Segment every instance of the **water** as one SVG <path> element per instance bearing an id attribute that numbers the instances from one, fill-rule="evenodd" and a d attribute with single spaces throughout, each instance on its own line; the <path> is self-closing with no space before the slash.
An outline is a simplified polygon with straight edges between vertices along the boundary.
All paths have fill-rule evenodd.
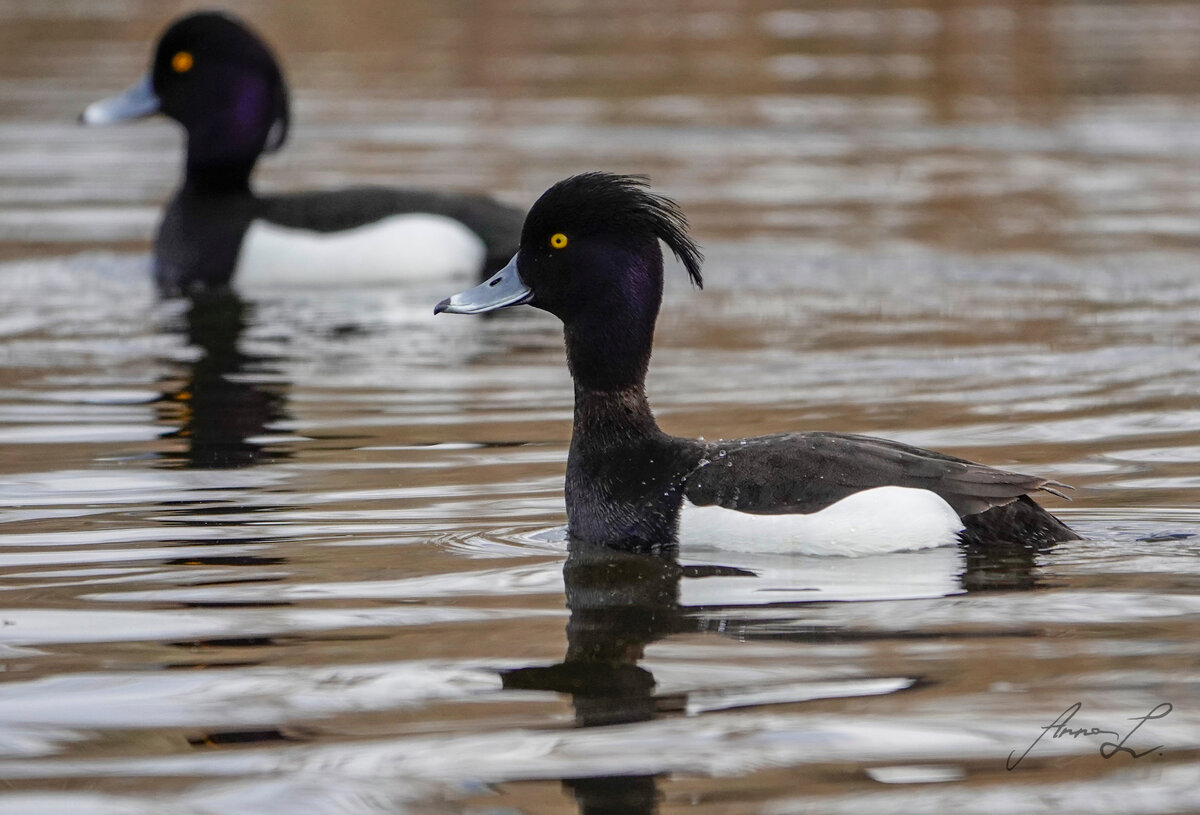
<path id="1" fill-rule="evenodd" d="M 672 4 L 242 3 L 284 57 L 297 111 L 292 144 L 259 169 L 264 190 L 377 182 L 488 190 L 522 206 L 564 174 L 590 168 L 646 172 L 689 211 L 708 256 L 703 293 L 672 271 L 648 386 L 667 430 L 712 438 L 811 428 L 880 434 L 1074 484 L 1073 501 L 1045 500 L 1088 539 L 1043 552 L 941 549 L 857 560 L 704 550 L 674 560 L 568 546 L 558 534 L 571 399 L 557 324 L 532 310 L 491 320 L 432 316 L 432 304 L 468 280 L 377 291 L 280 292 L 194 304 L 156 302 L 148 280 L 147 240 L 179 166 L 178 135 L 165 123 L 86 131 L 73 123 L 85 103 L 132 82 L 174 4 L 118 0 L 0 3 L 0 655 L 0 809 L 7 813 L 666 813 L 1200 811 L 1199 537 L 1199 326 L 1200 12 L 1188 3 L 787 4 L 774 0 Z M 1072 728 L 1137 731 L 1107 760 L 1102 735 L 1034 739 L 1078 702 Z"/>

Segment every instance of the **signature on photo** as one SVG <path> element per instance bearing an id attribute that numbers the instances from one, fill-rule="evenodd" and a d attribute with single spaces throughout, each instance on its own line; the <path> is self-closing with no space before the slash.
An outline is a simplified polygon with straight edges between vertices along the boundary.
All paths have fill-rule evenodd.
<path id="1" fill-rule="evenodd" d="M 1134 724 L 1123 736 L 1120 731 L 1091 726 L 1072 727 L 1072 720 L 1082 707 L 1082 702 L 1076 702 L 1070 706 L 1050 723 L 1041 728 L 1041 732 L 1025 750 L 1018 757 L 1015 750 L 1010 753 L 1006 761 L 1006 769 L 1010 771 L 1016 768 L 1027 755 L 1049 734 L 1051 739 L 1103 736 L 1112 738 L 1100 744 L 1099 751 L 1103 758 L 1108 759 L 1119 753 L 1126 753 L 1132 758 L 1137 759 L 1162 750 L 1162 744 L 1137 751 L 1126 743 L 1147 721 L 1164 718 L 1173 711 L 1172 703 L 1163 702 L 1157 705 L 1146 714 L 1128 718 Z"/>

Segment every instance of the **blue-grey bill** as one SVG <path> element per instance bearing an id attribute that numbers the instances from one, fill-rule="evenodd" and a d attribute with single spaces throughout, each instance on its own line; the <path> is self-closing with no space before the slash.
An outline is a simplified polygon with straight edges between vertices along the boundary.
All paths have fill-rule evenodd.
<path id="1" fill-rule="evenodd" d="M 160 100 L 154 91 L 150 76 L 146 76 L 120 94 L 94 102 L 85 109 L 80 118 L 81 122 L 90 125 L 101 125 L 112 124 L 126 120 L 145 117 L 158 112 L 161 106 Z"/>
<path id="2" fill-rule="evenodd" d="M 528 302 L 533 298 L 533 292 L 520 277 L 516 255 L 506 266 L 480 285 L 441 301 L 434 309 L 434 313 L 478 314 Z"/>

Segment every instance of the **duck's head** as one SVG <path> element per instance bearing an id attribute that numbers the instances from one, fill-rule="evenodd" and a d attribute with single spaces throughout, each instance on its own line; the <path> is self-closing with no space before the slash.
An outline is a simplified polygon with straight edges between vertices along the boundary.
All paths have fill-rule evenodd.
<path id="1" fill-rule="evenodd" d="M 277 149 L 286 140 L 289 118 L 288 96 L 278 64 L 266 44 L 243 24 L 224 13 L 202 12 L 185 16 L 172 23 L 159 39 L 148 75 L 121 94 L 91 104 L 80 118 L 85 124 L 108 124 L 161 113 L 179 122 L 188 133 L 189 165 L 223 165 L 255 160 L 260 153 Z"/>
<path id="2" fill-rule="evenodd" d="M 687 220 L 674 200 L 650 192 L 645 177 L 591 172 L 567 178 L 550 187 L 535 203 L 525 219 L 519 249 L 507 266 L 481 285 L 440 302 L 434 312 L 477 314 L 526 303 L 555 314 L 567 325 L 590 316 L 611 317 L 635 311 L 657 313 L 662 287 L 662 256 L 659 241 L 663 241 L 682 262 L 695 285 L 702 286 L 700 251 L 688 234 Z"/>
<path id="3" fill-rule="evenodd" d="M 577 384 L 585 389 L 611 391 L 641 385 L 646 372 L 663 285 L 663 261 L 660 240 L 681 260 L 696 287 L 702 285 L 700 252 L 688 233 L 686 220 L 675 201 L 650 192 L 645 177 L 593 172 L 570 177 L 552 186 L 535 202 L 524 222 L 519 250 L 507 266 L 481 285 L 440 302 L 434 312 L 477 314 L 526 303 L 555 314 L 564 323 L 569 363 Z"/>

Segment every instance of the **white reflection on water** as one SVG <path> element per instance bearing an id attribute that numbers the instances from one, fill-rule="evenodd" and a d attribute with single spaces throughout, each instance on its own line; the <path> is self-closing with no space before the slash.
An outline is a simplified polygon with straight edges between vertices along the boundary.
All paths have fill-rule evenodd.
<path id="1" fill-rule="evenodd" d="M 242 638 L 378 627 L 413 626 L 529 617 L 549 613 L 533 609 L 407 608 L 377 608 L 301 609 L 275 608 L 243 610 L 131 611 L 27 609 L 10 607 L 4 610 L 5 629 L 0 634 L 0 642 L 17 646 L 86 643 Z"/>

